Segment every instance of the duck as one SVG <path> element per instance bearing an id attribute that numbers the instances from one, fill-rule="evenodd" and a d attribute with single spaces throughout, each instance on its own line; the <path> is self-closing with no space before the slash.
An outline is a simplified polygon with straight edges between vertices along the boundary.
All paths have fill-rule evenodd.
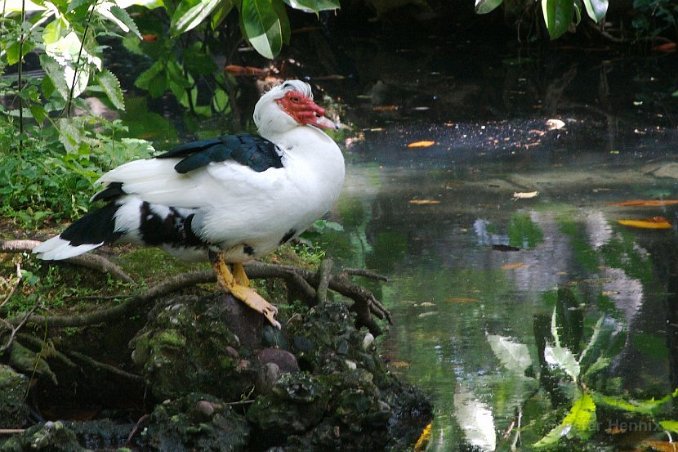
<path id="1" fill-rule="evenodd" d="M 78 219 L 59 234 L 37 245 L 32 251 L 41 260 L 62 260 L 89 252 L 105 244 L 122 243 L 159 247 L 180 259 L 191 261 L 209 260 L 222 289 L 264 316 L 273 327 L 281 328 L 276 318 L 277 308 L 251 288 L 243 264 L 266 255 L 298 236 L 333 207 L 341 192 L 345 176 L 345 162 L 339 146 L 324 130 L 339 128 L 314 100 L 311 85 L 299 80 L 287 80 L 264 93 L 255 105 L 253 118 L 258 134 L 240 133 L 187 143 L 152 158 L 131 161 L 106 172 L 96 183 L 101 188 L 90 200 L 102 204 Z"/>

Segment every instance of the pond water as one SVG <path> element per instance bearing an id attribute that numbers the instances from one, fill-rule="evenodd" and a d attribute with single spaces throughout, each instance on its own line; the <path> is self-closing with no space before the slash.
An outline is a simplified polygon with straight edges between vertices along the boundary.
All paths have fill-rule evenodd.
<path id="1" fill-rule="evenodd" d="M 597 63 L 529 59 L 529 68 L 516 73 L 516 56 L 497 57 L 494 70 L 469 74 L 457 64 L 453 69 L 440 54 L 422 61 L 404 51 L 353 56 L 358 65 L 383 68 L 377 79 L 358 93 L 343 92 L 352 121 L 363 123 L 362 134 L 349 140 L 347 186 L 333 218 L 345 227 L 342 233 L 329 233 L 327 253 L 348 265 L 363 266 L 389 276 L 390 282 L 377 289 L 395 320 L 383 341 L 390 367 L 431 395 L 436 414 L 428 450 L 509 449 L 513 444 L 528 450 L 554 427 L 562 426 L 558 433 L 594 447 L 632 445 L 652 439 L 667 439 L 656 420 L 677 419 L 670 406 L 658 408 L 654 417 L 618 407 L 624 401 L 660 399 L 678 387 L 678 237 L 676 232 L 678 188 L 676 100 L 670 93 L 678 87 L 676 64 L 661 58 L 620 59 L 616 63 L 597 57 Z M 585 400 L 595 404 L 577 427 L 560 422 Z M 652 200 L 635 206 L 619 204 L 634 200 Z M 626 220 L 649 220 L 628 226 Z"/>

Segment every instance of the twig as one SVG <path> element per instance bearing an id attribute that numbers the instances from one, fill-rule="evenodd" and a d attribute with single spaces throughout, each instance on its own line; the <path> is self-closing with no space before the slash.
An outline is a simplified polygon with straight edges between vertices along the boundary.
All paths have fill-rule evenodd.
<path id="1" fill-rule="evenodd" d="M 103 363 L 96 360 L 88 356 L 81 353 L 74 351 L 72 351 L 67 354 L 84 362 L 91 366 L 105 371 L 132 381 L 143 383 L 146 382 L 142 376 L 128 372 L 108 364 Z"/>
<path id="2" fill-rule="evenodd" d="M 24 432 L 26 430 L 24 429 L 0 429 L 0 435 L 7 435 L 20 434 Z"/>
<path id="3" fill-rule="evenodd" d="M 2 318 L 2 322 L 4 323 L 12 330 L 8 339 L 4 345 L 0 347 L 0 354 L 4 353 L 11 345 L 15 337 L 18 332 L 26 323 L 32 315 L 35 310 L 37 309 L 38 305 L 36 305 L 31 308 L 15 326 L 11 323 L 3 319 Z"/>
<path id="4" fill-rule="evenodd" d="M 66 259 L 62 261 L 43 261 L 47 263 L 65 262 L 99 271 L 103 273 L 108 273 L 120 280 L 130 283 L 134 283 L 134 280 L 117 265 L 109 260 L 99 255 L 93 254 L 86 254 Z M 43 242 L 35 240 L 9 240 L 5 241 L 0 241 L 0 252 L 13 253 L 28 252 L 38 245 Z"/>
<path id="5" fill-rule="evenodd" d="M 331 272 L 333 265 L 332 259 L 327 258 L 322 261 L 318 269 L 318 282 L 316 292 L 316 297 L 317 303 L 321 304 L 327 302 L 327 295 L 329 284 L 330 279 L 332 276 Z"/>

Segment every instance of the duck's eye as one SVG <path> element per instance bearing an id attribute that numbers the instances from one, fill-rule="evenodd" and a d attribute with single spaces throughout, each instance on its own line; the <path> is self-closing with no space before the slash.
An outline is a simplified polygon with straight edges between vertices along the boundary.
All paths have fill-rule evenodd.
<path id="1" fill-rule="evenodd" d="M 295 103 L 299 103 L 300 101 L 300 97 L 296 96 L 291 96 L 290 99 L 291 102 Z"/>

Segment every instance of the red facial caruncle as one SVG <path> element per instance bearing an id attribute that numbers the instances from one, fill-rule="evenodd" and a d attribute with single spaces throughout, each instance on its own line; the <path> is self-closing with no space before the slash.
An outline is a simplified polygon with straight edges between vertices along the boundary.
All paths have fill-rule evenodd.
<path id="1" fill-rule="evenodd" d="M 285 112 L 300 124 L 305 125 L 311 125 L 320 128 L 337 128 L 336 124 L 324 116 L 326 111 L 316 104 L 313 100 L 296 90 L 286 92 L 284 96 L 276 101 Z"/>

